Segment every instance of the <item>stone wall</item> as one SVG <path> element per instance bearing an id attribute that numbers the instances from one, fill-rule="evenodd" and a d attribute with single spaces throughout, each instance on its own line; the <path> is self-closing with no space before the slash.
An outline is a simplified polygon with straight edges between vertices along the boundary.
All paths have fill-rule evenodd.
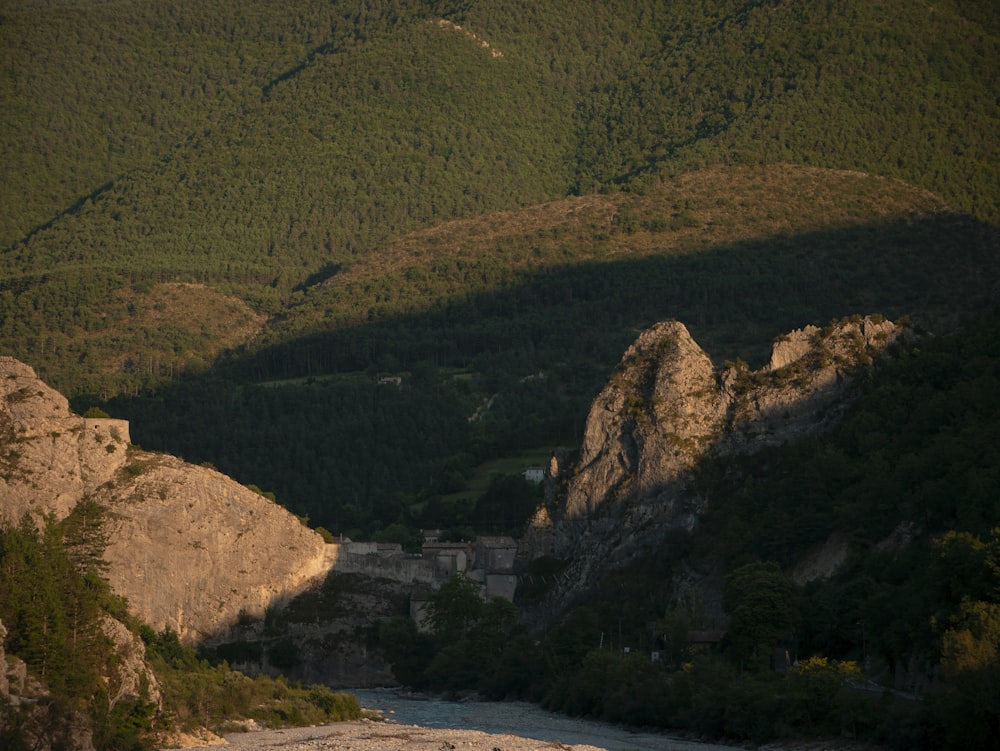
<path id="1" fill-rule="evenodd" d="M 120 443 L 131 444 L 129 420 L 109 418 L 84 418 L 84 431 L 97 437 L 103 443 L 115 442 Z"/>
<path id="2" fill-rule="evenodd" d="M 375 555 L 359 555 L 342 550 L 343 546 L 336 544 L 331 546 L 338 549 L 332 570 L 339 573 L 358 573 L 377 578 L 382 578 L 406 584 L 416 583 L 433 584 L 437 579 L 434 563 L 419 557 L 396 556 L 387 558 Z"/>

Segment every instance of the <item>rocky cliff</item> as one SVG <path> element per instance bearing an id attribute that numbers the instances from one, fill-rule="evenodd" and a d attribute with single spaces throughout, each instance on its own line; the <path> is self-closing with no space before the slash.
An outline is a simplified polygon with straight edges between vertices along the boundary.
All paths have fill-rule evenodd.
<path id="1" fill-rule="evenodd" d="M 821 330 L 812 326 L 778 338 L 767 366 L 755 371 L 739 362 L 717 369 L 679 321 L 663 322 L 642 333 L 624 355 L 617 370 L 591 407 L 579 453 L 574 457 L 556 454 L 550 467 L 550 490 L 547 503 L 533 521 L 524 547 L 536 555 L 550 555 L 571 561 L 556 599 L 564 600 L 589 585 L 600 571 L 620 565 L 661 542 L 667 529 L 694 529 L 705 506 L 692 481 L 694 468 L 703 460 L 744 454 L 821 430 L 833 423 L 844 410 L 846 390 L 859 371 L 869 366 L 880 351 L 904 334 L 905 329 L 875 316 L 844 321 Z"/>
<path id="2" fill-rule="evenodd" d="M 86 419 L 72 413 L 65 397 L 39 380 L 32 368 L 10 357 L 0 355 L 0 515 L 10 520 L 19 520 L 26 512 L 39 520 L 47 514 L 63 519 L 84 495 L 93 493 L 101 486 L 111 480 L 124 465 L 129 442 L 128 423 L 120 420 Z"/>
<path id="3" fill-rule="evenodd" d="M 142 451 L 130 445 L 127 421 L 83 418 L 71 412 L 66 399 L 41 381 L 30 367 L 9 357 L 0 357 L 0 517 L 15 523 L 26 513 L 40 521 L 45 515 L 61 520 L 85 495 L 107 508 L 107 577 L 116 593 L 127 598 L 134 613 L 155 629 L 173 628 L 184 639 L 195 640 L 224 633 L 242 614 L 261 616 L 267 607 L 284 602 L 323 576 L 331 566 L 330 556 L 322 538 L 277 504 L 212 469 L 191 465 L 170 456 Z"/>

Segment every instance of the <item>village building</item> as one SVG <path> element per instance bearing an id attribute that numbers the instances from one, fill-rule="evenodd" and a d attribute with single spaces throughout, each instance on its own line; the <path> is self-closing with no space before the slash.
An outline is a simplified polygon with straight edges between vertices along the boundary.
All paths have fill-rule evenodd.
<path id="1" fill-rule="evenodd" d="M 445 579 L 460 573 L 464 573 L 470 569 L 473 556 L 472 547 L 469 543 L 455 543 L 435 542 L 422 544 L 422 555 L 424 559 L 433 562 L 436 574 Z"/>
<path id="2" fill-rule="evenodd" d="M 544 481 L 545 477 L 545 468 L 541 466 L 530 466 L 523 471 L 523 476 L 526 481 L 536 483 L 540 483 Z"/>

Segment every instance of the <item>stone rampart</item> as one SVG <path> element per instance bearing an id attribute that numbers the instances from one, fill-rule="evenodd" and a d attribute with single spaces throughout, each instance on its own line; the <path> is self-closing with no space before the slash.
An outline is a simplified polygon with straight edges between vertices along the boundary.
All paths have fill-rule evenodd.
<path id="1" fill-rule="evenodd" d="M 130 429 L 128 420 L 109 418 L 84 418 L 84 430 L 101 438 L 103 444 L 111 441 L 130 444 Z"/>
<path id="2" fill-rule="evenodd" d="M 402 556 L 386 557 L 374 555 L 361 555 L 339 551 L 332 569 L 339 573 L 358 573 L 373 577 L 387 579 L 405 584 L 418 583 L 431 584 L 436 581 L 436 573 L 434 563 L 423 558 Z"/>

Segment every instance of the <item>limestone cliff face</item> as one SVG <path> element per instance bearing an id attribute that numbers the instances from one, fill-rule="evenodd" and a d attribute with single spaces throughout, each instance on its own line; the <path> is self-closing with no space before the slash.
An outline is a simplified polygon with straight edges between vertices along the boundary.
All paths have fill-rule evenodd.
<path id="1" fill-rule="evenodd" d="M 281 605 L 328 571 L 329 565 L 322 538 L 277 504 L 216 471 L 187 464 L 173 457 L 133 451 L 121 476 L 94 495 L 94 499 L 112 511 L 108 529 L 111 539 L 104 556 L 110 565 L 107 577 L 114 590 L 128 597 L 132 610 L 157 630 L 170 626 L 183 638 L 199 640 L 225 632 L 241 613 L 261 617 L 268 606 Z"/>
<path id="2" fill-rule="evenodd" d="M 545 553 L 573 561 L 564 579 L 570 591 L 585 586 L 597 571 L 623 564 L 646 546 L 656 545 L 668 528 L 693 529 L 706 503 L 693 488 L 691 471 L 700 460 L 748 453 L 829 427 L 843 411 L 845 391 L 857 370 L 870 364 L 877 353 L 902 335 L 903 329 L 878 317 L 845 321 L 822 330 L 812 326 L 781 337 L 775 342 L 770 364 L 755 372 L 738 362 L 718 370 L 680 322 L 663 322 L 642 333 L 622 358 L 618 370 L 593 403 L 578 456 L 573 460 L 557 457 L 549 471 L 556 485 L 545 508 L 537 516 L 524 545 L 538 555 Z"/>
<path id="3" fill-rule="evenodd" d="M 66 398 L 38 379 L 32 368 L 10 357 L 0 356 L 0 513 L 9 520 L 19 520 L 26 512 L 38 519 L 47 514 L 64 519 L 83 495 L 92 493 L 116 474 L 124 465 L 129 441 L 128 422 L 119 420 L 85 419 L 71 412 Z"/>
<path id="4" fill-rule="evenodd" d="M 710 359 L 691 338 L 686 328 L 678 322 L 665 322 L 645 331 L 625 353 L 618 371 L 594 402 L 586 426 L 575 476 L 571 479 L 562 516 L 567 521 L 592 519 L 617 498 L 659 495 L 684 472 L 719 431 L 726 414 L 726 400 L 717 385 L 715 370 Z"/>
<path id="5" fill-rule="evenodd" d="M 278 505 L 214 470 L 187 464 L 173 457 L 138 450 L 129 445 L 128 423 L 120 420 L 85 419 L 70 412 L 66 398 L 43 383 L 29 366 L 8 357 L 0 357 L 0 516 L 15 523 L 27 512 L 39 520 L 44 514 L 63 519 L 85 495 L 109 509 L 107 524 L 109 543 L 104 556 L 110 565 L 107 576 L 115 592 L 127 598 L 134 613 L 158 631 L 169 626 L 188 641 L 224 632 L 241 614 L 262 615 L 266 607 L 283 603 L 325 574 L 330 564 L 323 539 Z"/>

